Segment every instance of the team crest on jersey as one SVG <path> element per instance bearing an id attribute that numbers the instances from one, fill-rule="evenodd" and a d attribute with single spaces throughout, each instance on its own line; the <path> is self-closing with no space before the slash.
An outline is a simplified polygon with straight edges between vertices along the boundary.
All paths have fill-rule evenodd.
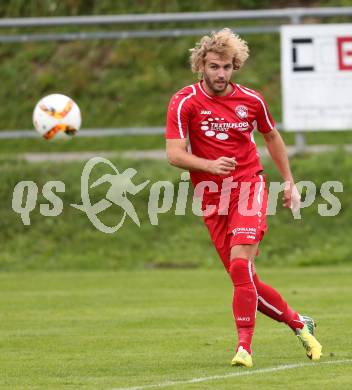
<path id="1" fill-rule="evenodd" d="M 235 111 L 236 115 L 241 119 L 243 119 L 247 118 L 248 114 L 248 108 L 244 105 L 238 105 L 237 107 L 236 105 Z"/>

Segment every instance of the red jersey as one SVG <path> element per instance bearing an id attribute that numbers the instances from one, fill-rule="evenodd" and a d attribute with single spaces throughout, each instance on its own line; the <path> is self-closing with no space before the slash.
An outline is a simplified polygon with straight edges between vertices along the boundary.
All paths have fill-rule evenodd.
<path id="1" fill-rule="evenodd" d="M 253 133 L 256 127 L 260 133 L 269 133 L 275 125 L 264 100 L 260 94 L 238 84 L 231 83 L 234 91 L 224 96 L 208 95 L 204 89 L 202 80 L 195 84 L 186 87 L 177 92 L 170 100 L 167 116 L 166 139 L 176 139 L 189 138 L 192 154 L 205 159 L 215 160 L 222 156 L 233 157 L 238 161 L 235 170 L 229 175 L 225 176 L 213 175 L 209 173 L 197 171 L 190 171 L 193 186 L 202 181 L 212 181 L 221 185 L 223 178 L 232 175 L 235 181 L 252 175 L 262 170 L 259 157 L 254 140 Z"/>

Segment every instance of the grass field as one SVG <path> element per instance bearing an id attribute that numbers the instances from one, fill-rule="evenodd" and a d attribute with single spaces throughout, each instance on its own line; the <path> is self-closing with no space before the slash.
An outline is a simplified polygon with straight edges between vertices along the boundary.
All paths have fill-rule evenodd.
<path id="1" fill-rule="evenodd" d="M 42 139 L 2 139 L 0 143 L 0 249 L 0 390 L 125 390 L 168 389 L 191 390 L 292 389 L 323 390 L 352 388 L 352 351 L 350 338 L 352 287 L 351 207 L 352 159 L 340 146 L 352 143 L 352 132 L 307 133 L 307 144 L 330 144 L 338 146 L 336 152 L 318 155 L 295 156 L 291 162 L 297 180 L 312 180 L 316 184 L 317 196 L 312 205 L 302 211 L 303 220 L 293 220 L 292 215 L 280 206 L 277 216 L 268 218 L 269 230 L 263 242 L 256 266 L 263 280 L 277 287 L 294 308 L 318 321 L 317 335 L 323 346 L 324 357 L 316 364 L 308 360 L 302 347 L 289 329 L 258 314 L 254 344 L 254 369 L 230 368 L 236 340 L 231 308 L 232 288 L 201 220 L 192 214 L 190 193 L 185 216 L 175 216 L 175 202 L 169 211 L 159 216 L 159 225 L 153 226 L 148 215 L 149 186 L 132 199 L 141 223 L 140 229 L 128 219 L 118 234 L 103 234 L 93 227 L 85 214 L 70 205 L 81 201 L 81 172 L 86 161 L 68 162 L 29 163 L 23 157 L 23 153 L 42 152 L 117 151 L 163 149 L 166 143 L 163 135 L 86 138 L 78 136 L 67 142 L 46 142 Z M 73 97 L 81 108 L 84 128 L 164 126 L 168 101 L 174 92 L 198 79 L 189 70 L 188 51 L 200 37 L 194 37 L 58 42 L 28 42 L 0 45 L 2 85 L 0 92 L 0 130 L 32 128 L 32 111 L 38 99 L 50 93 L 61 92 Z M 9 0 L 0 4 L 0 17 L 46 16 L 224 10 L 231 9 L 264 9 L 268 7 L 350 5 L 350 0 L 267 1 L 263 0 L 208 0 L 200 2 L 154 0 L 122 2 L 103 0 L 31 1 Z M 245 68 L 234 76 L 234 81 L 261 91 L 276 122 L 282 122 L 279 34 L 243 35 L 250 45 L 251 55 Z M 138 171 L 135 185 L 150 179 L 150 184 L 164 180 L 171 181 L 176 191 L 179 187 L 181 171 L 169 166 L 165 161 L 130 160 L 118 155 L 111 160 L 119 171 L 132 167 Z M 39 195 L 31 216 L 31 226 L 24 226 L 19 215 L 12 210 L 13 190 L 19 181 L 33 181 L 38 185 Z M 48 203 L 42 194 L 43 185 L 52 179 L 65 182 L 65 193 L 61 194 L 63 213 L 56 217 L 43 217 L 39 206 Z M 325 181 L 340 181 L 344 191 L 335 195 L 341 203 L 341 212 L 335 217 L 320 218 L 318 206 L 331 205 L 319 191 Z M 154 25 L 86 26 L 83 31 L 208 27 L 212 29 L 224 27 L 224 22 L 203 21 L 196 23 Z M 113 206 L 100 216 L 107 225 L 114 226 L 121 216 L 121 208 Z M 5 28 L 2 33 L 49 33 L 45 27 L 20 29 Z M 109 187 L 105 184 L 90 192 L 92 203 L 104 199 Z M 225 24 L 233 28 L 274 23 L 269 21 L 238 21 Z M 280 181 L 271 161 L 265 160 L 268 181 Z M 78 26 L 58 27 L 50 32 L 74 32 Z M 110 172 L 100 165 L 90 178 Z M 294 144 L 294 134 L 282 133 L 287 144 Z M 256 136 L 257 145 L 263 145 L 262 137 Z"/>
<path id="2" fill-rule="evenodd" d="M 0 273 L 0 309 L 1 317 L 0 340 L 1 389 L 115 389 L 158 384 L 168 381 L 185 381 L 201 377 L 207 378 L 203 383 L 175 384 L 170 388 L 190 390 L 248 388 L 323 389 L 350 388 L 352 372 L 352 355 L 349 338 L 351 318 L 350 304 L 352 297 L 351 277 L 352 268 L 265 268 L 258 267 L 263 279 L 277 287 L 295 308 L 316 318 L 318 322 L 317 333 L 324 347 L 324 355 L 320 364 L 312 363 L 306 358 L 302 347 L 288 328 L 258 315 L 257 328 L 254 340 L 254 367 L 249 377 L 246 370 L 229 366 L 235 342 L 231 309 L 231 285 L 224 271 L 199 270 L 187 271 L 176 270 L 128 272 L 32 273 Z M 346 359 L 350 361 L 337 364 L 328 363 Z M 281 367 L 281 371 L 271 371 L 273 367 Z M 223 377 L 234 374 L 238 377 Z M 294 365 L 289 368 L 282 365 Z M 262 372 L 257 369 L 269 369 Z M 171 386 L 161 385 L 166 389 Z"/>

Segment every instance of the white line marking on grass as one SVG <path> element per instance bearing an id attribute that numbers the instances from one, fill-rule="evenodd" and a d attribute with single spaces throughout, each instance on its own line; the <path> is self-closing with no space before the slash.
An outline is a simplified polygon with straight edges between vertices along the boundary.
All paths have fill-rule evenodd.
<path id="1" fill-rule="evenodd" d="M 262 374 L 280 371 L 305 367 L 314 367 L 318 365 L 341 364 L 345 364 L 352 363 L 352 359 L 344 359 L 346 360 L 325 361 L 317 363 L 305 363 L 285 365 L 260 369 L 249 370 L 221 375 L 216 375 L 207 377 L 203 377 L 195 378 L 189 380 L 173 381 L 168 381 L 157 384 L 144 385 L 140 386 L 133 387 L 115 388 L 111 390 L 142 390 L 147 389 L 168 387 L 185 384 L 189 384 L 212 381 L 217 380 L 245 376 L 250 376 L 258 374 Z"/>

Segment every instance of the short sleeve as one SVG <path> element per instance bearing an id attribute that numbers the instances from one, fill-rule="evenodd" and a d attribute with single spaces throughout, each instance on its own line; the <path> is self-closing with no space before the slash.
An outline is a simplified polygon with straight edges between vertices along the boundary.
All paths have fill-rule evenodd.
<path id="1" fill-rule="evenodd" d="M 189 123 L 191 110 L 190 107 L 189 100 L 192 94 L 187 94 L 183 92 L 179 92 L 174 95 L 171 99 L 169 104 L 167 113 L 166 134 L 166 139 L 180 139 L 187 138 L 188 127 Z"/>
<path id="2" fill-rule="evenodd" d="M 264 99 L 258 94 L 258 110 L 256 119 L 257 123 L 257 128 L 259 132 L 263 133 L 267 133 L 274 129 L 275 125 L 275 123 L 270 113 L 266 103 Z"/>

